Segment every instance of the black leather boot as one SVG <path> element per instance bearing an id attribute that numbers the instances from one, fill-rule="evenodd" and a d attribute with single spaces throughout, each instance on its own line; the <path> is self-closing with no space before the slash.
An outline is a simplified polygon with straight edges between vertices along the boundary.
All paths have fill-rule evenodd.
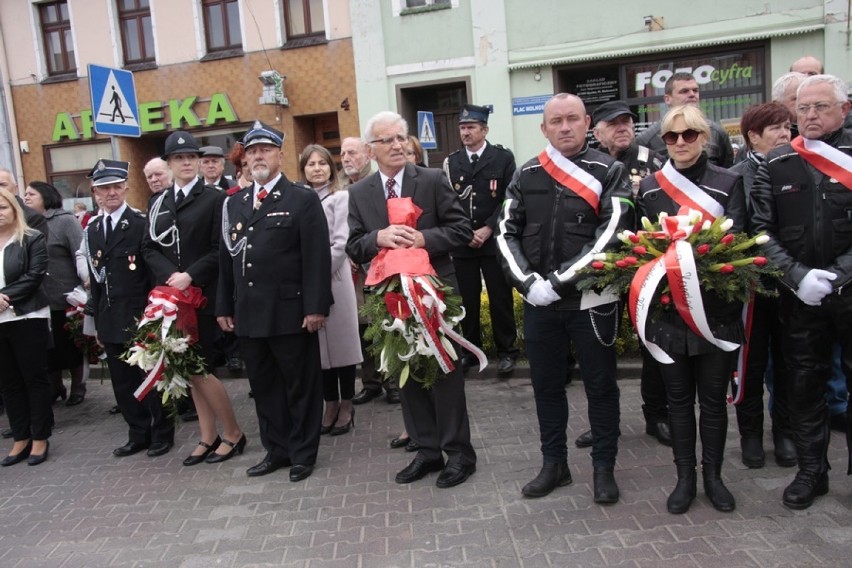
<path id="1" fill-rule="evenodd" d="M 702 472 L 703 476 L 704 490 L 706 495 L 709 499 L 716 510 L 724 512 L 729 512 L 735 510 L 735 500 L 733 496 L 724 484 L 721 478 L 721 464 L 703 464 Z"/>
<path id="2" fill-rule="evenodd" d="M 556 464 L 552 463 L 545 463 L 542 467 L 537 477 L 523 487 L 522 494 L 527 497 L 533 498 L 544 497 L 554 490 L 556 487 L 570 485 L 572 481 L 570 470 L 567 463 Z"/>
<path id="3" fill-rule="evenodd" d="M 682 514 L 687 512 L 697 493 L 697 474 L 694 466 L 687 467 L 683 466 L 677 466 L 677 473 L 678 480 L 675 488 L 667 500 L 667 509 L 670 514 Z"/>
<path id="4" fill-rule="evenodd" d="M 800 470 L 797 474 L 792 483 L 785 488 L 783 495 L 782 501 L 785 506 L 791 509 L 800 510 L 809 508 L 813 503 L 816 497 L 824 495 L 828 493 L 829 485 L 827 471 L 819 476 L 807 471 Z"/>
<path id="5" fill-rule="evenodd" d="M 796 449 L 792 439 L 789 435 L 779 431 L 773 431 L 774 455 L 776 464 L 782 467 L 794 467 L 797 463 Z"/>
<path id="6" fill-rule="evenodd" d="M 619 498 L 619 489 L 614 478 L 613 467 L 607 468 L 595 468 L 593 475 L 593 488 L 594 502 L 601 504 L 609 504 L 616 503 Z"/>
<path id="7" fill-rule="evenodd" d="M 852 475 L 852 409 L 847 408 L 846 419 L 846 426 L 847 448 L 848 458 L 847 475 Z"/>
<path id="8" fill-rule="evenodd" d="M 762 438 L 758 437 L 741 437 L 741 447 L 742 463 L 750 469 L 762 468 L 765 464 L 765 454 L 762 442 Z"/>

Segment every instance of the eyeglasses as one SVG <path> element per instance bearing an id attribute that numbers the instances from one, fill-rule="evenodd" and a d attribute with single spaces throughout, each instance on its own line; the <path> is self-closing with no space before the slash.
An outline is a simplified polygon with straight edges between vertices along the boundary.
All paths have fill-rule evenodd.
<path id="1" fill-rule="evenodd" d="M 679 138 L 682 138 L 685 143 L 691 143 L 696 141 L 700 134 L 700 132 L 692 129 L 688 129 L 681 132 L 670 131 L 661 136 L 666 145 L 672 145 L 676 144 Z"/>
<path id="2" fill-rule="evenodd" d="M 818 114 L 823 114 L 827 112 L 834 106 L 843 103 L 839 102 L 835 102 L 831 103 L 825 102 L 816 103 L 805 105 L 800 105 L 796 107 L 797 113 L 801 115 L 807 115 L 810 111 L 812 109 L 816 110 Z"/>
<path id="3" fill-rule="evenodd" d="M 407 137 L 400 134 L 398 135 L 379 139 L 375 139 L 370 142 L 371 144 L 380 143 L 389 146 L 396 142 L 404 145 L 407 141 Z"/>

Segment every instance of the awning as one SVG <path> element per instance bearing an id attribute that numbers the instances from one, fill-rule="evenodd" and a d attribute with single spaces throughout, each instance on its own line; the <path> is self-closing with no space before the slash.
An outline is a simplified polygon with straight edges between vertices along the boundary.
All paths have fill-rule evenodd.
<path id="1" fill-rule="evenodd" d="M 822 4 L 811 8 L 780 13 L 764 14 L 691 26 L 673 28 L 652 32 L 645 30 L 631 34 L 583 40 L 561 44 L 513 50 L 509 51 L 509 70 L 532 68 L 617 58 L 637 55 L 752 41 L 770 38 L 803 34 L 825 29 L 823 8 Z"/>

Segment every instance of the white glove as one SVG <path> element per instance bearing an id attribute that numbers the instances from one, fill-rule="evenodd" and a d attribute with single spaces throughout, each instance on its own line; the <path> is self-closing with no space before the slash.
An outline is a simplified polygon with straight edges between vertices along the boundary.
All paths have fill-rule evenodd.
<path id="1" fill-rule="evenodd" d="M 526 297 L 527 302 L 535 306 L 543 307 L 561 299 L 558 293 L 555 292 L 549 280 L 536 280 L 532 285 L 529 292 Z"/>
<path id="2" fill-rule="evenodd" d="M 829 282 L 836 279 L 837 275 L 829 271 L 818 269 L 811 269 L 800 282 L 796 294 L 799 299 L 804 303 L 811 306 L 817 306 L 821 305 L 821 301 L 824 297 L 832 292 L 832 286 Z"/>

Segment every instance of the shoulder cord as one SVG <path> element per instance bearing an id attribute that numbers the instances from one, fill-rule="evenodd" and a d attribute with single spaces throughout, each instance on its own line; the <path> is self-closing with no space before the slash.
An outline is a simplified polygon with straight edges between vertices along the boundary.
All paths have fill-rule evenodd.
<path id="1" fill-rule="evenodd" d="M 223 203 L 222 218 L 222 241 L 233 259 L 242 252 L 241 266 L 242 270 L 242 275 L 245 276 L 245 263 L 247 236 L 243 236 L 232 244 L 228 234 L 230 226 L 228 208 L 228 203 L 232 196 L 228 196 Z"/>
<path id="2" fill-rule="evenodd" d="M 98 284 L 105 282 L 106 278 L 106 273 L 104 265 L 98 270 L 94 267 L 92 260 L 92 252 L 89 245 L 89 231 L 85 230 L 83 233 L 86 250 L 86 261 L 95 280 Z"/>
<path id="3" fill-rule="evenodd" d="M 175 245 L 179 266 L 181 257 L 180 248 L 180 237 L 179 230 L 176 223 L 176 217 L 173 221 L 171 226 L 158 235 L 156 233 L 156 224 L 162 205 L 167 189 L 160 194 L 159 198 L 155 200 L 149 212 L 149 235 L 152 240 L 163 247 L 169 248 Z M 171 241 L 165 242 L 169 237 L 171 237 Z"/>

